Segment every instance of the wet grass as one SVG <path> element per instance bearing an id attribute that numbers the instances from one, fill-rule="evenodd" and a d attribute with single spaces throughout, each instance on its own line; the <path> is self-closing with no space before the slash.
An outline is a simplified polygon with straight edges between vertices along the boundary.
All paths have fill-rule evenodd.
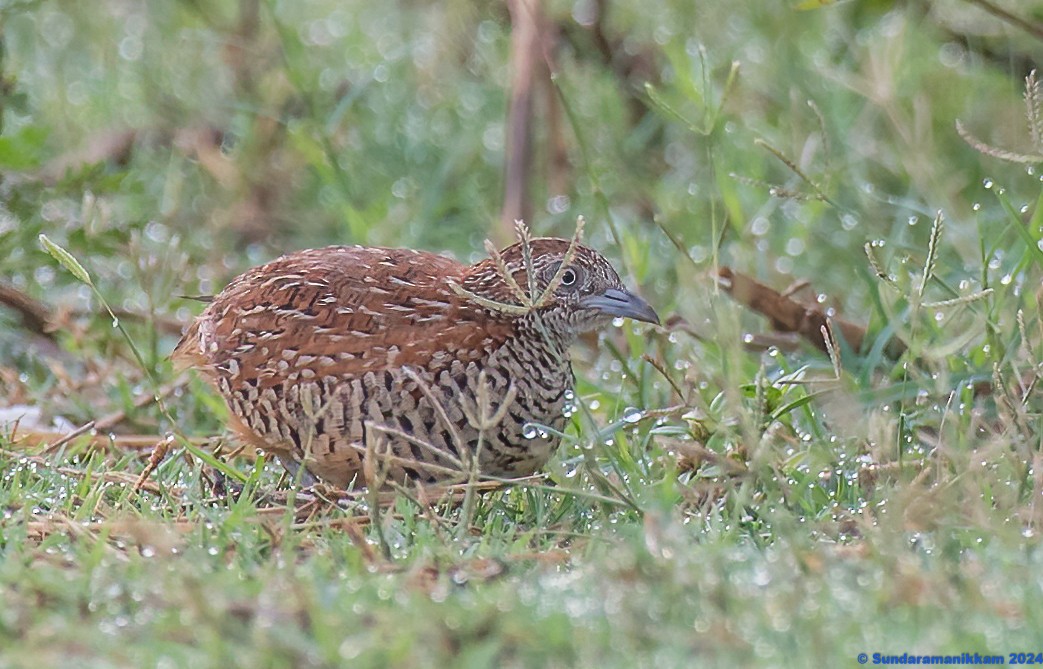
<path id="1" fill-rule="evenodd" d="M 176 377 L 165 358 L 198 304 L 178 296 L 213 293 L 238 272 L 289 249 L 331 243 L 410 245 L 476 258 L 486 237 L 505 241 L 499 215 L 510 28 L 506 12 L 493 4 L 385 5 L 318 1 L 302 3 L 108 3 L 106 13 L 71 2 L 0 6 L 4 40 L 0 204 L 0 279 L 48 308 L 49 329 L 40 333 L 10 308 L 0 308 L 0 403 L 42 412 L 0 435 L 0 666 L 692 666 L 855 666 L 857 654 L 1043 652 L 1041 405 L 1041 184 L 1033 169 L 972 148 L 955 130 L 956 119 L 979 141 L 1017 154 L 1038 154 L 1039 119 L 1025 128 L 1025 66 L 1039 41 L 966 3 L 844 3 L 807 12 L 758 2 L 619 5 L 600 23 L 588 3 L 548 5 L 559 32 L 554 81 L 537 94 L 533 231 L 568 237 L 579 214 L 587 217 L 587 242 L 609 254 L 669 323 L 660 329 L 625 324 L 576 349 L 578 411 L 547 476 L 479 495 L 470 524 L 461 523 L 460 490 L 408 490 L 384 496 L 294 489 L 277 468 L 223 439 L 223 407 L 198 379 Z M 806 279 L 794 297 L 864 327 L 867 342 L 856 352 L 840 336 L 836 361 L 731 300 L 712 277 L 722 264 L 779 290 Z M 41 233 L 69 252 L 91 277 L 96 293 L 40 246 Z M 102 427 L 60 444 L 47 431 L 54 422 Z M 152 447 L 176 431 L 181 437 L 144 481 Z"/>

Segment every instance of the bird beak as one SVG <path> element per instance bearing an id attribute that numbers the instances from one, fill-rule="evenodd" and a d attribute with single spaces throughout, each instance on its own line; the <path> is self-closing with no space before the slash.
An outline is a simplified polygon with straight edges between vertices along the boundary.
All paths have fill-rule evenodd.
<path id="1" fill-rule="evenodd" d="M 619 317 L 627 317 L 635 320 L 652 323 L 658 325 L 660 320 L 657 314 L 651 306 L 641 298 L 625 290 L 609 288 L 604 293 L 583 298 L 579 301 L 581 308 L 596 309 L 608 315 Z"/>

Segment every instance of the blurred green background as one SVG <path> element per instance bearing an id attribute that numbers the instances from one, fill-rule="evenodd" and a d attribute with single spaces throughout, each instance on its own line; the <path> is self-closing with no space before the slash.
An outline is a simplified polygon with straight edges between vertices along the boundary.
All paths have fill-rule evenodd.
<path id="1" fill-rule="evenodd" d="M 1043 3 L 1033 0 L 541 2 L 535 15 L 540 47 L 511 60 L 519 14 L 496 2 L 202 1 L 0 1 L 0 403 L 33 414 L 0 433 L 0 666 L 498 666 L 855 666 L 857 653 L 1043 653 L 1041 400 L 1043 233 L 1039 163 L 1043 161 L 1043 96 L 1029 77 L 1043 52 Z M 290 250 L 331 243 L 419 247 L 477 261 L 484 239 L 511 241 L 503 210 L 512 78 L 523 66 L 533 71 L 527 221 L 537 234 L 569 237 L 582 214 L 588 243 L 606 253 L 668 322 L 662 329 L 623 324 L 575 351 L 581 409 L 544 481 L 485 494 L 469 527 L 451 501 L 428 506 L 402 494 L 374 511 L 366 498 L 301 504 L 274 468 L 247 457 L 220 457 L 248 481 L 242 494 L 222 494 L 210 465 L 176 446 L 141 492 L 132 490 L 154 444 L 174 429 L 226 454 L 221 403 L 196 379 L 178 382 L 165 357 L 199 305 L 180 296 L 215 293 L 237 273 Z M 860 351 L 841 338 L 837 361 L 726 296 L 713 276 L 722 265 L 780 291 L 799 283 L 792 300 L 866 329 Z M 40 234 L 66 249 L 91 274 L 93 290 L 43 252 Z M 96 431 L 46 450 L 54 425 L 81 425 L 125 411 Z M 146 400 L 162 388 L 163 406 Z"/>

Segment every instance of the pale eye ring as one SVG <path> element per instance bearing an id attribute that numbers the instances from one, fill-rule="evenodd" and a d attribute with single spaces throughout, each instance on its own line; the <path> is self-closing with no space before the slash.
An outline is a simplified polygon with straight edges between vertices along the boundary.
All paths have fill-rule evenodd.
<path id="1" fill-rule="evenodd" d="M 577 273 L 571 268 L 567 268 L 562 274 L 560 284 L 565 287 L 571 287 L 577 282 L 578 278 Z"/>

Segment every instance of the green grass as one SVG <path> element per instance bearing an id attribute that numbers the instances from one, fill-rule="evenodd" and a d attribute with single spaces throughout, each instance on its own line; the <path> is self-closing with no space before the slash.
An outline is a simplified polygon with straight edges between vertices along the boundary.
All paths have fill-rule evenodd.
<path id="1" fill-rule="evenodd" d="M 53 307 L 55 332 L 36 335 L 0 306 L 0 405 L 29 405 L 77 425 L 125 410 L 112 426 L 48 450 L 5 427 L 0 444 L 0 666 L 377 666 L 857 666 L 857 654 L 1043 652 L 1043 406 L 1037 381 L 1042 371 L 1043 190 L 1037 171 L 976 150 L 956 134 L 956 119 L 984 143 L 1020 154 L 1040 153 L 1025 122 L 1024 78 L 1040 41 L 965 2 L 846 2 L 808 11 L 761 1 L 615 3 L 603 23 L 610 63 L 585 23 L 593 3 L 546 3 L 561 40 L 553 54 L 554 82 L 537 93 L 532 226 L 537 234 L 571 235 L 577 215 L 586 216 L 587 242 L 608 254 L 672 326 L 660 330 L 626 324 L 575 350 L 579 409 L 545 478 L 481 494 L 469 524 L 463 523 L 459 493 L 405 491 L 383 496 L 294 489 L 278 469 L 223 438 L 224 408 L 198 378 L 177 379 L 165 357 L 198 305 L 177 296 L 213 293 L 240 271 L 290 249 L 335 242 L 412 246 L 478 258 L 485 238 L 506 241 L 500 218 L 510 23 L 499 3 L 309 2 L 0 3 L 3 42 L 0 155 L 0 280 Z M 841 368 L 805 342 L 772 339 L 768 321 L 731 300 L 711 278 L 723 264 L 780 290 L 801 279 L 812 285 L 798 295 L 868 329 L 863 351 L 839 340 Z M 121 158 L 64 168 L 84 147 L 130 128 L 137 134 Z M 93 290 L 44 250 L 41 233 L 89 272 Z M 137 491 L 153 444 L 176 432 L 181 438 Z M 1043 3 L 1009 1 L 1010 11 L 1038 23 Z M 134 402 L 174 385 L 161 404 Z M 885 351 L 894 336 L 908 349 L 896 359 Z"/>

